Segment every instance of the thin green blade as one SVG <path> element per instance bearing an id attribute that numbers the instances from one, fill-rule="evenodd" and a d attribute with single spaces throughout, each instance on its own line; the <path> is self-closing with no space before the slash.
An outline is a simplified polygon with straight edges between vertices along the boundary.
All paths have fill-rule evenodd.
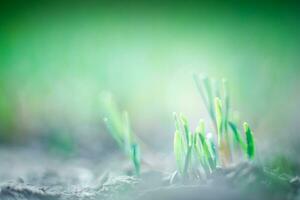
<path id="1" fill-rule="evenodd" d="M 217 164 L 218 155 L 217 154 L 216 146 L 212 138 L 207 138 L 207 142 L 209 146 L 209 149 L 211 153 L 212 158 L 214 162 L 214 166 L 218 165 Z"/>
<path id="2" fill-rule="evenodd" d="M 205 126 L 203 121 L 201 120 L 200 119 L 200 123 L 196 130 L 196 134 L 197 134 L 201 143 L 201 145 L 203 149 L 204 154 L 209 165 L 212 170 L 215 169 L 216 166 L 214 160 L 212 153 L 210 150 L 209 145 L 205 137 Z"/>
<path id="3" fill-rule="evenodd" d="M 112 124 L 108 118 L 104 118 L 103 120 L 106 127 L 107 127 L 108 131 L 111 136 L 117 143 L 120 148 L 124 150 L 123 147 L 124 149 L 124 143 L 123 138 L 121 138 L 117 131 L 116 131 L 114 126 Z"/>
<path id="4" fill-rule="evenodd" d="M 209 173 L 209 165 L 206 161 L 206 159 L 205 155 L 203 151 L 203 149 L 199 143 L 199 136 L 198 138 L 196 133 L 195 132 L 194 144 L 194 148 L 195 154 L 202 167 L 206 174 L 207 176 Z"/>
<path id="5" fill-rule="evenodd" d="M 111 94 L 107 92 L 103 92 L 100 96 L 101 104 L 101 112 L 105 118 L 105 121 L 104 119 L 105 124 L 109 130 L 109 132 L 111 135 L 119 144 L 124 142 L 124 138 L 123 123 L 121 114 L 119 111 L 115 101 L 114 100 Z M 123 147 L 124 143 L 120 145 Z"/>
<path id="6" fill-rule="evenodd" d="M 240 146 L 243 152 L 247 153 L 247 145 L 242 139 L 240 135 L 240 133 L 237 127 L 233 122 L 229 121 L 228 123 L 230 128 L 231 128 L 232 131 L 234 136 L 234 140 L 236 144 Z"/>
<path id="7" fill-rule="evenodd" d="M 218 145 L 220 145 L 221 141 L 222 134 L 223 120 L 222 108 L 222 104 L 221 100 L 217 97 L 215 99 L 215 104 L 216 120 L 215 118 L 216 122 L 217 129 L 218 135 Z"/>
<path id="8" fill-rule="evenodd" d="M 184 161 L 185 153 L 183 137 L 181 133 L 177 130 L 176 130 L 174 135 L 174 139 L 173 146 L 175 158 L 178 169 L 181 174 L 183 174 L 184 168 Z"/>
<path id="9" fill-rule="evenodd" d="M 185 158 L 184 163 L 183 175 L 186 176 L 188 174 L 188 170 L 190 166 L 191 162 L 192 153 L 193 145 L 189 145 L 191 146 L 188 146 L 187 151 Z"/>
<path id="10" fill-rule="evenodd" d="M 191 133 L 189 127 L 187 118 L 181 114 L 180 116 L 180 120 L 183 126 L 184 131 L 185 133 L 185 137 L 187 146 L 190 146 L 192 141 L 191 140 Z"/>

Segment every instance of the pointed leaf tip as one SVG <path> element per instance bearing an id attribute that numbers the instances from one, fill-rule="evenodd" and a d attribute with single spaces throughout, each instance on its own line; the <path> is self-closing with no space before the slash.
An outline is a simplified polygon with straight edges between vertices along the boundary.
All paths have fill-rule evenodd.
<path id="1" fill-rule="evenodd" d="M 255 152 L 255 146 L 253 134 L 247 122 L 244 122 L 243 127 L 244 127 L 244 131 L 246 136 L 247 146 L 247 150 L 248 158 L 252 160 L 253 158 L 254 160 Z"/>

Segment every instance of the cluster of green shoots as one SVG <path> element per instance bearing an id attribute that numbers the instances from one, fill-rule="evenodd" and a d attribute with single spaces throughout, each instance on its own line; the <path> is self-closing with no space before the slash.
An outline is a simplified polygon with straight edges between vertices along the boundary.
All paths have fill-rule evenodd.
<path id="1" fill-rule="evenodd" d="M 131 161 L 135 171 L 135 175 L 139 176 L 141 163 L 140 156 L 140 151 L 136 136 L 134 134 L 131 127 L 128 114 L 126 111 L 119 111 L 117 106 L 111 95 L 107 93 L 103 93 L 101 98 L 102 102 L 102 110 L 105 117 L 104 122 L 107 128 L 109 133 L 113 138 L 121 149 L 125 154 Z"/>
<path id="2" fill-rule="evenodd" d="M 255 147 L 253 135 L 248 123 L 243 123 L 244 136 L 239 129 L 239 121 L 234 119 L 232 110 L 230 108 L 230 100 L 228 94 L 228 89 L 226 80 L 219 81 L 215 81 L 206 77 L 200 77 L 195 75 L 194 79 L 198 90 L 211 119 L 213 125 L 214 135 L 207 131 L 205 122 L 201 119 L 197 128 L 193 132 L 190 127 L 187 118 L 181 114 L 174 114 L 174 117 L 176 129 L 174 137 L 174 150 L 178 171 L 182 178 L 187 178 L 192 177 L 196 178 L 203 175 L 208 176 L 218 167 L 226 166 L 232 163 L 237 159 L 245 157 L 250 160 L 253 160 L 255 155 Z M 141 160 L 139 146 L 137 142 L 137 138 L 132 131 L 127 111 L 120 112 L 115 102 L 110 94 L 105 93 L 102 97 L 102 109 L 105 116 L 104 121 L 108 129 L 110 134 L 125 154 L 131 161 L 136 175 L 140 175 Z"/>
<path id="3" fill-rule="evenodd" d="M 174 137 L 174 152 L 179 174 L 184 178 L 195 177 L 195 174 L 201 176 L 208 176 L 218 167 L 224 167 L 234 162 L 234 159 L 240 158 L 242 154 L 246 159 L 253 160 L 255 155 L 255 147 L 253 135 L 248 123 L 244 122 L 243 127 L 244 136 L 241 134 L 237 120 L 233 119 L 230 107 L 230 100 L 228 94 L 228 89 L 226 80 L 219 81 L 215 81 L 206 77 L 202 77 L 195 75 L 194 79 L 198 90 L 211 119 L 215 133 L 214 135 L 206 131 L 205 122 L 201 119 L 198 126 L 194 131 L 191 130 L 187 119 L 181 114 L 179 115 L 175 113 L 174 117 L 176 129 Z"/>

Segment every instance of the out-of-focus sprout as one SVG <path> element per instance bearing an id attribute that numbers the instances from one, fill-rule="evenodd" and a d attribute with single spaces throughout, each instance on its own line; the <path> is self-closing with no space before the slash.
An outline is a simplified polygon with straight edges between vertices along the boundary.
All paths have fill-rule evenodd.
<path id="1" fill-rule="evenodd" d="M 131 128 L 128 113 L 125 111 L 121 112 L 119 111 L 115 102 L 113 99 L 111 94 L 107 93 L 103 93 L 100 98 L 101 100 L 101 110 L 104 116 L 104 122 L 111 136 L 126 155 L 130 159 L 135 170 L 135 174 L 138 175 L 140 174 L 141 162 L 139 145 L 138 145 L 136 136 L 134 134 Z"/>

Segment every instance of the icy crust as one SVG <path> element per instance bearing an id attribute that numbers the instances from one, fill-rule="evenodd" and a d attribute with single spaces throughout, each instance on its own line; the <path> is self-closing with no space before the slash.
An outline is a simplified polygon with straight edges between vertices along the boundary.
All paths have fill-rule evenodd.
<path id="1" fill-rule="evenodd" d="M 109 178 L 101 185 L 96 185 L 93 187 L 68 187 L 66 184 L 64 187 L 52 186 L 49 187 L 45 186 L 36 186 L 27 184 L 22 181 L 5 183 L 0 186 L 0 199 L 3 200 L 74 200 L 86 200 L 109 199 L 114 199 L 125 198 L 124 194 L 125 195 L 129 193 L 137 183 L 137 179 L 129 176 L 117 176 L 119 177 Z"/>
<path id="2" fill-rule="evenodd" d="M 21 183 L 9 183 L 1 185 L 0 192 L 0 197 L 1 199 L 10 200 L 25 200 L 29 199 L 34 200 L 41 200 L 39 199 L 48 200 L 53 200 L 58 199 L 59 195 L 51 192 L 47 192 L 45 188 L 41 187 L 32 186 Z"/>
<path id="3" fill-rule="evenodd" d="M 192 177 L 191 179 L 183 181 L 179 176 L 173 176 L 174 173 L 165 173 L 144 167 L 140 177 L 125 175 L 127 171 L 123 161 L 113 155 L 107 160 L 96 161 L 87 157 L 83 160 L 84 156 L 76 157 L 69 159 L 58 159 L 40 151 L 27 149 L 14 149 L 6 150 L 0 149 L 0 155 L 1 160 L 0 169 L 0 200 L 149 200 L 172 200 L 215 199 L 230 200 L 241 199 L 258 200 L 262 199 L 289 200 L 300 200 L 300 178 L 278 173 L 274 170 L 251 163 L 245 162 L 234 166 L 223 168 L 219 168 L 207 177 Z"/>
<path id="4" fill-rule="evenodd" d="M 27 183 L 20 179 L 13 182 L 2 183 L 0 189 L 0 199 L 3 200 L 119 200 L 117 199 L 128 200 L 158 200 L 185 200 L 210 199 L 237 200 L 241 199 L 250 200 L 265 199 L 286 200 L 299 199 L 299 192 L 300 181 L 299 177 L 289 177 L 286 175 L 278 175 L 269 170 L 247 163 L 243 163 L 233 167 L 222 169 L 217 169 L 206 181 L 202 180 L 187 182 L 183 184 L 179 181 L 170 184 L 163 174 L 159 174 L 159 172 L 151 172 L 138 178 L 130 176 L 116 176 L 105 173 L 100 177 L 93 180 L 89 185 L 81 186 L 80 183 L 72 184 L 70 182 L 59 180 L 65 178 L 57 176 L 55 173 L 48 174 L 41 177 L 36 177 L 36 183 L 44 183 L 40 185 L 35 185 Z M 159 182 L 156 177 L 162 177 Z"/>

